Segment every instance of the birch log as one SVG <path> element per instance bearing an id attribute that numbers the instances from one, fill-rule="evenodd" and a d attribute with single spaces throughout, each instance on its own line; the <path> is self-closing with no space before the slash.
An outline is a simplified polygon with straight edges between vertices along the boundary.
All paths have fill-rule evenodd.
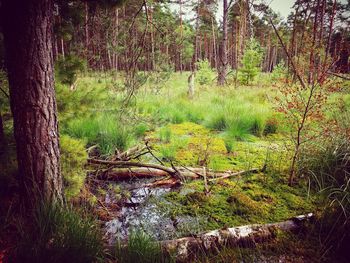
<path id="1" fill-rule="evenodd" d="M 223 247 L 249 246 L 269 240 L 275 237 L 276 233 L 276 230 L 288 231 L 292 231 L 300 228 L 314 216 L 311 212 L 309 214 L 297 216 L 282 222 L 259 225 L 249 225 L 215 230 L 192 236 L 171 240 L 162 241 L 161 244 L 162 249 L 167 253 L 175 256 L 177 262 L 188 262 L 197 253 L 201 251 L 210 252 L 220 251 L 218 250 Z"/>

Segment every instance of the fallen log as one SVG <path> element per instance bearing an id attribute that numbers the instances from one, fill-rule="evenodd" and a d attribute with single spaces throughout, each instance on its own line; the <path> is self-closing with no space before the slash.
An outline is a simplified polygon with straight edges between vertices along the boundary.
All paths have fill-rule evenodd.
<path id="1" fill-rule="evenodd" d="M 161 241 L 160 244 L 164 252 L 175 256 L 177 262 L 187 262 L 199 252 L 203 251 L 208 252 L 212 251 L 213 252 L 219 251 L 220 248 L 224 247 L 249 246 L 253 246 L 257 243 L 267 241 L 275 237 L 276 233 L 276 230 L 288 231 L 292 231 L 300 228 L 314 216 L 311 212 L 309 214 L 297 216 L 282 222 L 259 225 L 249 225 L 210 231 L 200 234 L 172 240 Z"/>
<path id="2" fill-rule="evenodd" d="M 148 178 L 166 176 L 170 176 L 179 181 L 179 175 L 183 178 L 191 179 L 195 179 L 204 178 L 204 172 L 203 168 L 181 167 L 175 167 L 176 171 L 172 168 L 169 168 L 161 165 L 144 163 L 124 161 L 111 161 L 94 159 L 90 159 L 87 161 L 91 164 L 105 165 L 110 167 L 108 169 L 100 170 L 98 171 L 97 176 L 99 179 L 112 180 L 125 180 L 133 178 Z M 205 178 L 213 178 L 208 180 L 208 182 L 213 182 L 217 180 L 223 179 L 245 174 L 260 171 L 256 168 L 254 168 L 249 170 L 232 173 L 231 171 L 221 172 L 217 172 L 210 170 L 206 170 Z"/>
<path id="3" fill-rule="evenodd" d="M 171 168 L 166 167 L 161 165 L 155 164 L 144 163 L 127 161 L 110 161 L 97 159 L 93 159 L 89 158 L 88 161 L 89 164 L 95 164 L 111 166 L 124 168 L 127 167 L 134 167 L 151 168 L 161 170 L 167 172 L 169 175 L 174 176 L 176 175 L 176 171 L 175 171 Z"/>
<path id="4" fill-rule="evenodd" d="M 135 178 L 146 178 L 161 177 L 165 177 L 170 175 L 165 171 L 157 169 L 151 168 L 144 168 L 140 167 L 142 168 L 119 168 L 116 170 L 108 169 L 100 171 L 98 171 L 97 175 L 97 179 L 114 181 L 118 181 L 129 180 Z"/>

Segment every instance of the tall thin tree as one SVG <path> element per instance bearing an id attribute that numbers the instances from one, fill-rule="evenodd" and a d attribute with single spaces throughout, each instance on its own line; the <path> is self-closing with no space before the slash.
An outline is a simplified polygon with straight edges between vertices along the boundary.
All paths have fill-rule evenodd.
<path id="1" fill-rule="evenodd" d="M 223 32 L 221 45 L 220 60 L 220 65 L 218 73 L 218 85 L 222 86 L 225 85 L 227 72 L 228 58 L 227 41 L 228 43 L 228 15 L 229 9 L 228 0 L 223 0 Z"/>

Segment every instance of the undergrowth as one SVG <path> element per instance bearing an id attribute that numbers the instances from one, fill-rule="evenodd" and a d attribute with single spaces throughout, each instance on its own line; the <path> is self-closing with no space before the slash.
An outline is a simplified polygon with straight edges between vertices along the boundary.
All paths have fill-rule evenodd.
<path id="1" fill-rule="evenodd" d="M 29 217 L 32 220 L 28 223 L 23 219 L 18 221 L 18 241 L 15 248 L 10 256 L 10 262 L 96 262 L 103 259 L 103 246 L 101 233 L 97 226 L 96 222 L 81 212 L 78 212 L 72 208 L 66 207 L 56 204 L 40 204 Z"/>

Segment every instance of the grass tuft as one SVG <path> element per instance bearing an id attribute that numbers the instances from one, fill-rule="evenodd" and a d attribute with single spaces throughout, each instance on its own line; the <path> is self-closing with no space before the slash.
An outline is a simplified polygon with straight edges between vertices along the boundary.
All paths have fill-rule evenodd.
<path id="1" fill-rule="evenodd" d="M 19 225 L 19 241 L 12 255 L 16 262 L 95 262 L 102 259 L 103 253 L 102 237 L 98 228 L 93 220 L 78 212 L 72 209 L 55 204 L 41 204 L 34 210 L 32 218 L 31 225 Z"/>

